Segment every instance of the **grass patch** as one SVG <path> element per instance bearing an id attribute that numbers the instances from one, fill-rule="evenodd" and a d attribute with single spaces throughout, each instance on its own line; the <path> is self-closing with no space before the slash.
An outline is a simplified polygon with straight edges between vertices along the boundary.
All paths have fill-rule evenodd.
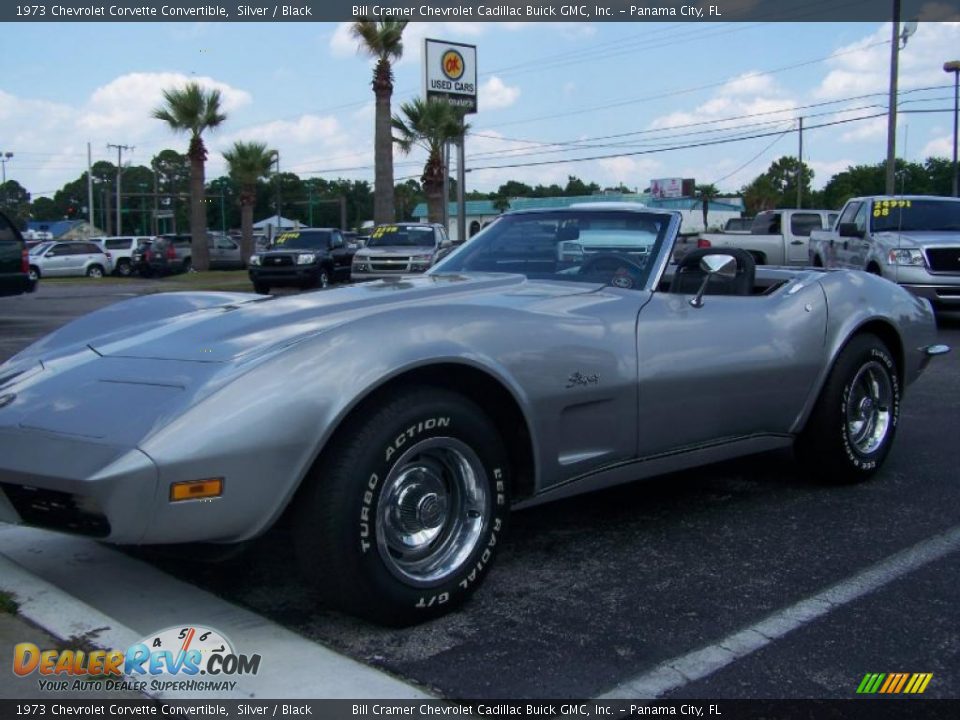
<path id="1" fill-rule="evenodd" d="M 0 590 L 0 612 L 14 615 L 18 613 L 19 605 L 12 594 L 5 591 Z"/>
<path id="2" fill-rule="evenodd" d="M 191 272 L 153 278 L 108 276 L 98 279 L 83 277 L 69 277 L 41 278 L 41 284 L 48 283 L 59 285 L 121 286 L 132 283 L 151 283 L 155 287 L 147 292 L 161 292 L 191 290 L 232 291 L 253 292 L 253 287 L 246 270 Z"/>

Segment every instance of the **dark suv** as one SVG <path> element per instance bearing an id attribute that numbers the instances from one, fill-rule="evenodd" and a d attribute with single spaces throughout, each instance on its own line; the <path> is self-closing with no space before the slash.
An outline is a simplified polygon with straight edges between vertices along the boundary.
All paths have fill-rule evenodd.
<path id="1" fill-rule="evenodd" d="M 30 279 L 29 270 L 29 257 L 25 243 L 19 231 L 9 219 L 4 214 L 0 212 L 0 295 L 14 295 L 33 291 L 36 287 L 36 281 Z"/>
<path id="2" fill-rule="evenodd" d="M 179 235 L 162 235 L 140 243 L 132 255 L 134 266 L 141 276 L 146 277 L 157 275 L 164 275 L 189 271 L 191 267 L 192 236 L 188 234 Z"/>
<path id="3" fill-rule="evenodd" d="M 283 232 L 278 235 L 269 249 L 252 255 L 249 264 L 249 275 L 257 293 L 267 294 L 273 286 L 298 286 L 302 288 L 326 287 L 337 279 L 349 282 L 352 258 L 356 250 L 347 247 L 341 231 L 336 229 L 304 229 Z"/>

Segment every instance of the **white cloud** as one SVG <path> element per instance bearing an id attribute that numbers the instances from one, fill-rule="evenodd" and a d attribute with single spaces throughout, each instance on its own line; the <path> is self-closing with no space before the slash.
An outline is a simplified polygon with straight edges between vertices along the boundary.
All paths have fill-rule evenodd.
<path id="1" fill-rule="evenodd" d="M 953 138 L 952 133 L 931 139 L 920 152 L 920 160 L 930 157 L 952 158 L 953 148 Z"/>
<path id="2" fill-rule="evenodd" d="M 835 99 L 887 91 L 889 87 L 891 26 L 887 22 L 869 36 L 838 49 L 826 64 L 831 68 L 814 93 L 817 98 Z M 899 52 L 899 87 L 900 92 L 914 88 L 944 84 L 943 60 L 956 54 L 957 40 L 960 35 L 960 22 L 921 22 L 905 48 Z M 900 101 L 909 100 L 909 95 L 901 95 Z"/>
<path id="3" fill-rule="evenodd" d="M 498 76 L 491 76 L 488 80 L 481 85 L 479 89 L 479 107 L 485 110 L 506 108 L 514 104 L 521 94 L 519 87 L 506 85 Z"/>
<path id="4" fill-rule="evenodd" d="M 153 110 L 163 104 L 162 90 L 181 87 L 189 82 L 196 82 L 208 90 L 215 89 L 221 92 L 221 108 L 228 115 L 251 102 L 251 94 L 207 77 L 188 76 L 178 73 L 131 73 L 117 78 L 94 91 L 77 120 L 78 127 L 90 133 L 111 132 L 123 132 L 134 137 L 141 137 L 150 133 L 152 128 L 143 119 L 151 117 Z"/>
<path id="5" fill-rule="evenodd" d="M 772 94 L 778 92 L 775 81 L 770 75 L 765 75 L 754 72 L 748 72 L 735 77 L 722 86 L 718 94 L 725 96 L 746 96 L 762 94 Z"/>

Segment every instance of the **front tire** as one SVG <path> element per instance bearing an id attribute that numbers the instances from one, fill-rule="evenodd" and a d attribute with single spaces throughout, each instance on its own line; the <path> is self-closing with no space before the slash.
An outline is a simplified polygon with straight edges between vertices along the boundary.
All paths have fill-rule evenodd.
<path id="1" fill-rule="evenodd" d="M 28 271 L 28 278 L 30 282 L 35 284 L 39 281 L 40 277 L 40 271 L 38 267 L 31 265 Z"/>
<path id="2" fill-rule="evenodd" d="M 397 392 L 345 426 L 331 450 L 316 465 L 301 496 L 295 523 L 296 548 L 301 571 L 338 609 L 389 625 L 406 625 L 444 615 L 467 599 L 484 579 L 505 531 L 509 506 L 509 471 L 506 452 L 495 425 L 475 403 L 451 391 L 428 387 L 417 387 Z"/>
<path id="3" fill-rule="evenodd" d="M 270 294 L 271 287 L 268 285 L 263 283 L 255 282 L 254 285 L 254 289 L 257 294 L 266 295 Z"/>
<path id="4" fill-rule="evenodd" d="M 798 455 L 817 477 L 828 483 L 845 484 L 866 480 L 880 468 L 892 446 L 899 417 L 901 393 L 895 360 L 886 345 L 875 335 L 863 334 L 852 338 L 839 354 L 815 407 L 797 443 Z"/>

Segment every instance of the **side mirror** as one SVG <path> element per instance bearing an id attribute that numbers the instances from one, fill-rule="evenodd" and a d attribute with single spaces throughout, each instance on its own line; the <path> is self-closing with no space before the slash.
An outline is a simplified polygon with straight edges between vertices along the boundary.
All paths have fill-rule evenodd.
<path id="1" fill-rule="evenodd" d="M 864 233 L 858 229 L 856 223 L 850 222 L 839 223 L 838 232 L 840 237 L 848 237 L 859 238 L 863 237 Z"/>
<path id="2" fill-rule="evenodd" d="M 699 308 L 703 306 L 703 295 L 710 280 L 714 277 L 729 279 L 735 278 L 737 273 L 737 261 L 734 256 L 725 254 L 714 254 L 701 257 L 699 269 L 706 275 L 696 295 L 689 302 L 692 307 Z"/>

